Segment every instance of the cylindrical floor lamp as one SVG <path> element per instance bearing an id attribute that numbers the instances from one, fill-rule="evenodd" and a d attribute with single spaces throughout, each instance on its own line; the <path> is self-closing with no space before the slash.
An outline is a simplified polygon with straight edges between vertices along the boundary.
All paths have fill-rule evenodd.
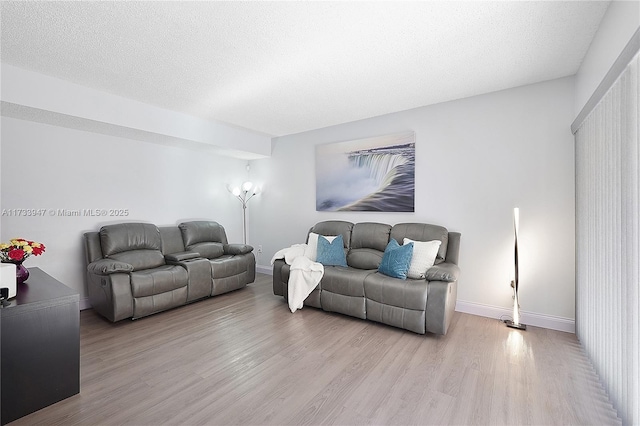
<path id="1" fill-rule="evenodd" d="M 514 299 L 513 312 L 513 320 L 504 321 L 508 327 L 524 330 L 526 330 L 526 325 L 521 323 L 520 322 L 518 293 L 519 285 L 519 276 L 518 253 L 518 243 L 519 221 L 519 208 L 514 208 L 514 278 L 511 282 L 511 286 L 514 290 L 514 294 L 513 299 Z"/>

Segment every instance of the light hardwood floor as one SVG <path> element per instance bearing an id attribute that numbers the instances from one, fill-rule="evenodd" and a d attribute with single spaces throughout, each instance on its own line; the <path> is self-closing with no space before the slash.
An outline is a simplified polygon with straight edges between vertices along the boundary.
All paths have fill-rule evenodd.
<path id="1" fill-rule="evenodd" d="M 272 294 L 270 276 L 259 274 L 256 282 L 244 289 L 135 321 L 107 322 L 90 310 L 81 312 L 81 393 L 16 421 L 11 425 L 42 425 L 275 424 L 564 424 L 621 424 L 575 335 L 533 327 L 524 332 L 508 328 L 497 320 L 457 313 L 447 336 L 421 335 L 308 307 L 291 315 L 283 299 Z"/>

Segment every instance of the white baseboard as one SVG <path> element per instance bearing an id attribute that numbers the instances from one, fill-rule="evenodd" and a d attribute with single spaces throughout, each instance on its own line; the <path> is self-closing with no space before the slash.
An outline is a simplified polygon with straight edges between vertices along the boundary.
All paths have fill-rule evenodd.
<path id="1" fill-rule="evenodd" d="M 273 275 L 273 270 L 272 266 L 270 266 L 256 265 L 256 271 L 259 273 L 261 273 L 269 275 Z"/>
<path id="2" fill-rule="evenodd" d="M 520 322 L 524 324 L 539 327 L 566 332 L 571 333 L 575 333 L 575 320 L 567 318 L 530 312 L 524 311 L 520 311 Z M 486 317 L 499 319 L 504 316 L 510 319 L 513 315 L 513 311 L 509 309 L 459 300 L 456 301 L 456 311 Z"/>
<path id="3" fill-rule="evenodd" d="M 89 309 L 92 307 L 89 301 L 88 297 L 84 297 L 86 298 L 80 298 L 79 303 L 79 309 L 80 311 L 84 310 Z"/>

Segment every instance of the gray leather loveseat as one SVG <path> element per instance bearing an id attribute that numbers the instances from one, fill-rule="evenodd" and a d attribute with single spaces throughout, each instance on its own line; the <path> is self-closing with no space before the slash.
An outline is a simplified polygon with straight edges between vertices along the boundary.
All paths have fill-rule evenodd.
<path id="1" fill-rule="evenodd" d="M 94 309 L 101 315 L 114 322 L 127 318 L 139 318 L 205 298 L 241 288 L 255 280 L 255 257 L 250 246 L 242 244 L 229 244 L 223 227 L 214 221 L 193 221 L 174 226 L 159 227 L 148 223 L 124 223 L 103 226 L 99 232 L 84 232 L 84 239 L 87 269 L 87 284 L 89 301 Z"/>
<path id="2" fill-rule="evenodd" d="M 344 221 L 325 221 L 317 224 L 308 231 L 325 236 L 342 235 L 347 266 L 325 266 L 321 282 L 305 300 L 304 304 L 310 306 L 382 323 L 423 334 L 427 332 L 444 335 L 447 331 L 455 308 L 457 294 L 458 264 L 460 233 L 452 232 L 441 226 L 417 223 L 405 223 L 392 226 L 380 223 L 352 223 Z M 392 238 L 402 244 L 404 238 L 422 242 L 441 240 L 433 266 L 425 270 L 425 279 L 398 279 L 377 272 L 386 247 Z M 290 266 L 280 259 L 273 263 L 273 294 L 287 297 Z"/>

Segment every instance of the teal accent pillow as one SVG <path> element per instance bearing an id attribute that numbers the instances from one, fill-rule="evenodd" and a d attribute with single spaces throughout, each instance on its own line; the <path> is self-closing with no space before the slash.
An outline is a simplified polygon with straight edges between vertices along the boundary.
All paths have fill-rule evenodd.
<path id="1" fill-rule="evenodd" d="M 395 239 L 391 239 L 385 249 L 378 271 L 383 274 L 394 278 L 398 278 L 403 280 L 407 279 L 407 275 L 413 254 L 413 243 L 409 243 L 401 246 L 399 244 Z"/>
<path id="2" fill-rule="evenodd" d="M 330 242 L 325 236 L 319 236 L 318 241 L 316 261 L 326 266 L 347 266 L 346 257 L 344 250 L 344 244 L 342 235 L 339 235 Z"/>

